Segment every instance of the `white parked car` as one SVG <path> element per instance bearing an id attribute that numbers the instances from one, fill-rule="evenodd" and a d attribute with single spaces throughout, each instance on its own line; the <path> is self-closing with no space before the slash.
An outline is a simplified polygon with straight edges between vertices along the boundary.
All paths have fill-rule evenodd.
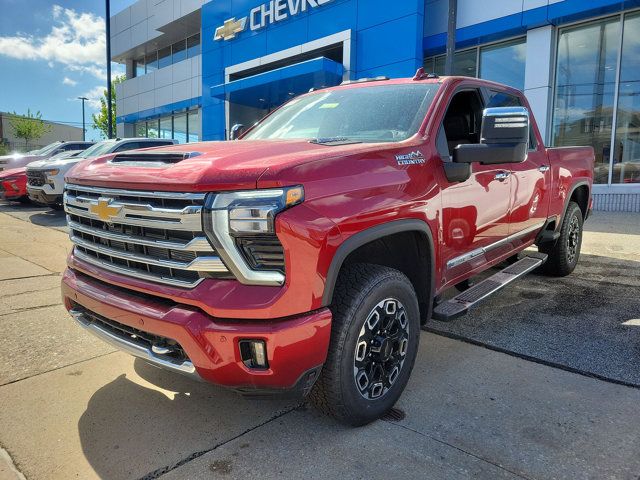
<path id="1" fill-rule="evenodd" d="M 75 141 L 65 141 L 63 142 L 54 142 L 38 150 L 30 151 L 26 153 L 16 153 L 4 156 L 0 156 L 0 171 L 23 167 L 30 163 L 35 161 L 49 159 L 54 156 L 70 152 L 80 152 L 92 146 L 95 142 Z"/>
<path id="2" fill-rule="evenodd" d="M 132 150 L 170 145 L 176 144 L 176 140 L 168 139 L 127 138 L 106 140 L 95 144 L 89 148 L 76 154 L 72 152 L 44 160 L 36 161 L 28 165 L 26 170 L 27 178 L 27 190 L 29 198 L 36 203 L 44 204 L 57 209 L 61 208 L 64 189 L 64 178 L 67 172 L 78 163 L 85 160 L 108 154 Z"/>

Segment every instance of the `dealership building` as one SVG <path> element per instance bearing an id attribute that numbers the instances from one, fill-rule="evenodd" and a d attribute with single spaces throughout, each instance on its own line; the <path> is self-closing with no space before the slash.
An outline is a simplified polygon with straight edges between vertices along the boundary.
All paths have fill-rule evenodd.
<path id="1" fill-rule="evenodd" d="M 428 71 L 443 75 L 449 0 L 140 0 L 111 18 L 111 45 L 113 61 L 126 65 L 127 80 L 117 87 L 117 135 L 174 138 L 181 142 L 225 139 L 234 124 L 250 125 L 286 100 L 310 89 L 336 85 L 345 80 L 380 76 L 411 77 L 421 65 Z M 490 79 L 524 90 L 548 146 L 593 145 L 596 155 L 594 196 L 597 210 L 640 211 L 640 0 L 458 0 L 454 74 Z"/>

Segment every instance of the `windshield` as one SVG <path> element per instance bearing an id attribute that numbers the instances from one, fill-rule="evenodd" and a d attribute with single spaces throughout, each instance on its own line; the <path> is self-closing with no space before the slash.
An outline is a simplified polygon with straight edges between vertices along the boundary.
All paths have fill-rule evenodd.
<path id="1" fill-rule="evenodd" d="M 417 133 L 438 86 L 425 84 L 416 85 L 384 85 L 335 90 L 302 96 L 289 102 L 266 119 L 243 138 L 248 140 L 271 139 L 318 139 L 321 143 L 338 140 L 365 142 L 395 142 L 404 140 Z"/>
<path id="2" fill-rule="evenodd" d="M 53 143 L 48 145 L 37 151 L 36 155 L 46 155 L 55 150 L 60 144 L 61 146 L 61 142 L 55 142 Z"/>
<path id="3" fill-rule="evenodd" d="M 93 158 L 103 154 L 110 153 L 109 151 L 111 150 L 115 143 L 115 141 L 111 140 L 105 140 L 97 143 L 85 150 L 76 157 L 79 158 Z"/>

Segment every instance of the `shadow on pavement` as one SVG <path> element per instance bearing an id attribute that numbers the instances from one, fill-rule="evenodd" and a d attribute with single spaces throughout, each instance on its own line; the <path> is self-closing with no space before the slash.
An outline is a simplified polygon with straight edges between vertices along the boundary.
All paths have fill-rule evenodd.
<path id="1" fill-rule="evenodd" d="M 42 226 L 51 227 L 63 227 L 67 225 L 66 221 L 66 217 L 64 211 L 60 210 L 50 210 L 48 211 L 36 213 L 30 216 L 29 219 L 33 224 Z"/>
<path id="2" fill-rule="evenodd" d="M 231 391 L 206 383 L 201 383 L 171 372 L 165 372 L 136 358 L 134 365 L 135 371 L 141 378 L 129 378 L 123 374 L 94 393 L 78 423 L 79 435 L 84 455 L 100 478 L 118 479 L 139 478 L 162 467 L 169 466 L 197 452 L 207 451 L 224 442 L 294 407 L 296 403 L 273 399 L 247 399 Z"/>

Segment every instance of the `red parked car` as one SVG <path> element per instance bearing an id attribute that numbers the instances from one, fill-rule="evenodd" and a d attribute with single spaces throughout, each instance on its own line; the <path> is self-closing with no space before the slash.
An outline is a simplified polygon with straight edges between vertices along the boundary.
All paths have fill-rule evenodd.
<path id="1" fill-rule="evenodd" d="M 0 197 L 1 199 L 25 202 L 29 201 L 26 188 L 27 182 L 26 167 L 22 167 L 8 170 L 0 171 Z"/>
<path id="2" fill-rule="evenodd" d="M 64 201 L 74 247 L 61 283 L 64 303 L 78 323 L 106 341 L 153 364 L 245 392 L 297 392 L 309 395 L 315 406 L 345 422 L 358 426 L 380 417 L 393 406 L 407 384 L 417 354 L 421 326 L 430 319 L 451 320 L 513 280 L 540 266 L 550 275 L 571 274 L 579 258 L 583 223 L 590 211 L 594 156 L 592 148 L 545 148 L 523 93 L 496 83 L 461 77 L 438 78 L 419 71 L 413 79 L 357 81 L 299 96 L 269 115 L 237 141 L 180 145 L 147 151 L 113 154 L 79 164 L 68 174 Z M 486 280 L 444 301 L 442 294 L 454 286 L 463 291 L 471 277 L 505 262 L 509 265 Z M 535 244 L 540 252 L 522 253 Z"/>

